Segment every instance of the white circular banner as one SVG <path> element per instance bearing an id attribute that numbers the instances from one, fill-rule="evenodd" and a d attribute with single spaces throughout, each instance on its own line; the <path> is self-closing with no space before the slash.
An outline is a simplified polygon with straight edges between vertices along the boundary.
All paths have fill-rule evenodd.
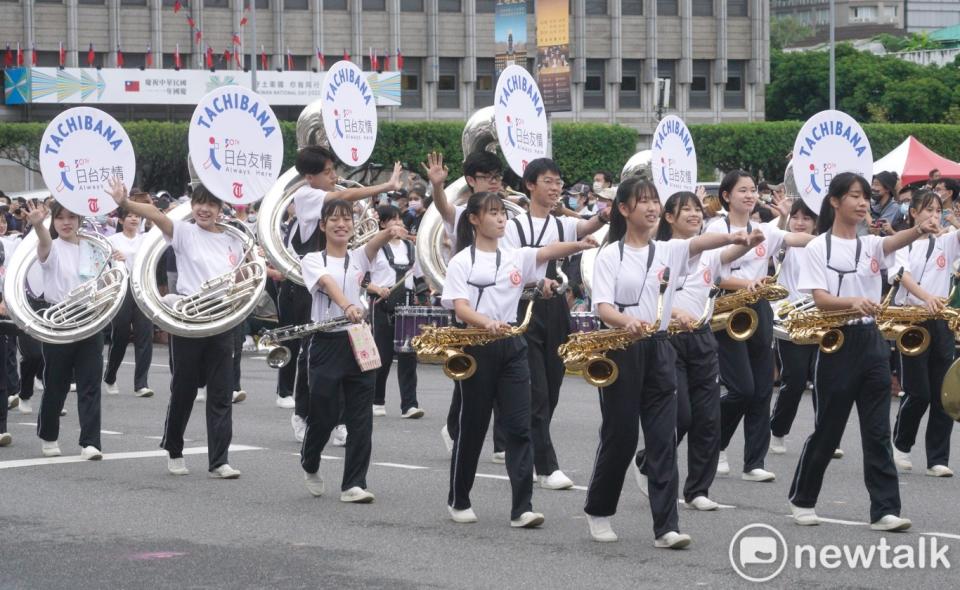
<path id="1" fill-rule="evenodd" d="M 527 163 L 535 159 L 547 156 L 549 144 L 547 117 L 540 91 L 533 77 L 522 67 L 515 65 L 508 65 L 501 73 L 497 82 L 494 105 L 496 129 L 500 146 L 508 164 L 515 173 L 522 176 Z"/>
<path id="2" fill-rule="evenodd" d="M 284 149 L 281 131 L 277 118 L 265 100 L 253 91 L 240 86 L 232 85 L 217 88 L 203 97 L 192 114 L 188 134 L 189 156 L 201 183 L 216 196 L 232 205 L 252 203 L 262 198 L 280 175 Z"/>
<path id="3" fill-rule="evenodd" d="M 863 129 L 853 118 L 841 111 L 826 110 L 818 113 L 806 121 L 796 138 L 793 150 L 793 173 L 800 196 L 813 212 L 819 214 L 821 204 L 833 177 L 842 172 L 855 172 L 871 180 L 873 160 L 869 141 Z"/>
<path id="4" fill-rule="evenodd" d="M 654 132 L 651 159 L 651 165 L 653 180 L 662 203 L 675 193 L 683 191 L 695 192 L 697 183 L 697 159 L 693 140 L 687 127 L 681 118 L 669 114 L 661 120 Z"/>
<path id="5" fill-rule="evenodd" d="M 330 145 L 339 159 L 348 166 L 356 167 L 365 163 L 369 158 L 375 146 L 378 130 L 378 118 L 375 99 L 373 91 L 361 69 L 350 61 L 342 60 L 335 63 L 325 75 L 321 93 L 323 122 Z"/>
<path id="6" fill-rule="evenodd" d="M 110 177 L 116 177 L 130 187 L 136 172 L 134 151 L 128 135 L 118 121 L 108 114 L 98 109 L 90 107 L 76 107 L 64 111 L 49 123 L 43 135 L 40 146 L 39 161 L 42 177 L 53 197 L 66 208 L 79 215 L 105 215 L 117 207 L 115 201 L 105 193 Z"/>

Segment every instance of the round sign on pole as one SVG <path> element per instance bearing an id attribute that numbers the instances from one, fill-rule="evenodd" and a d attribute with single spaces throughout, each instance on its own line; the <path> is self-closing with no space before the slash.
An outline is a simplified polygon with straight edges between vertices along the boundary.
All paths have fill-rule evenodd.
<path id="1" fill-rule="evenodd" d="M 40 146 L 39 161 L 42 177 L 53 197 L 66 208 L 79 215 L 103 215 L 117 208 L 115 201 L 104 191 L 110 178 L 117 177 L 129 187 L 133 182 L 136 170 L 134 150 L 129 138 L 121 124 L 108 114 L 98 109 L 90 107 L 76 107 L 64 111 L 50 122 L 43 135 Z"/>
<path id="2" fill-rule="evenodd" d="M 675 193 L 682 191 L 694 192 L 697 184 L 697 159 L 693 140 L 687 127 L 681 118 L 669 114 L 661 120 L 654 132 L 651 159 L 651 166 L 653 181 L 658 191 L 662 203 Z"/>
<path id="3" fill-rule="evenodd" d="M 527 163 L 535 159 L 547 156 L 549 147 L 548 126 L 546 112 L 540 91 L 533 77 L 522 67 L 515 65 L 508 65 L 498 77 L 494 103 L 496 128 L 501 149 L 508 164 L 515 173 L 522 176 Z"/>
<path id="4" fill-rule="evenodd" d="M 873 160 L 869 141 L 863 129 L 853 118 L 841 111 L 826 110 L 818 113 L 806 121 L 796 138 L 792 155 L 793 173 L 800 196 L 813 212 L 818 214 L 832 178 L 843 172 L 855 172 L 870 180 L 872 174 Z"/>
<path id="5" fill-rule="evenodd" d="M 191 116 L 188 138 L 190 159 L 202 184 L 215 195 L 231 205 L 250 204 L 262 198 L 280 175 L 283 162 L 283 139 L 277 118 L 265 100 L 253 91 L 240 86 L 231 85 L 217 88 L 202 98 Z"/>
<path id="6" fill-rule="evenodd" d="M 339 159 L 347 165 L 355 167 L 364 164 L 369 158 L 375 146 L 378 129 L 378 118 L 375 99 L 373 91 L 361 69 L 350 61 L 342 60 L 335 63 L 325 75 L 321 93 L 323 122 L 330 145 Z"/>

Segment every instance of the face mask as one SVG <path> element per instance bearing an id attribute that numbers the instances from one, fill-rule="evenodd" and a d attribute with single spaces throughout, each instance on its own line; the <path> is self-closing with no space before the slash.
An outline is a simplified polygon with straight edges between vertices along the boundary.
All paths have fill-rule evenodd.
<path id="1" fill-rule="evenodd" d="M 413 211 L 417 211 L 421 209 L 422 203 L 419 201 L 412 201 L 408 204 L 408 208 Z"/>
<path id="2" fill-rule="evenodd" d="M 599 193 L 604 187 L 603 188 L 603 183 L 599 182 L 594 182 L 592 186 L 594 192 Z"/>
<path id="3" fill-rule="evenodd" d="M 905 217 L 908 213 L 909 209 L 909 204 L 908 202 L 904 202 L 900 204 L 899 209 L 901 216 Z"/>
<path id="4" fill-rule="evenodd" d="M 606 210 L 608 206 L 607 202 L 602 200 L 597 200 L 596 207 L 598 212 Z"/>
<path id="5" fill-rule="evenodd" d="M 257 215 L 255 214 L 251 214 L 248 216 L 248 220 L 250 223 L 254 223 L 256 221 L 257 217 Z"/>
<path id="6" fill-rule="evenodd" d="M 878 191 L 875 191 L 875 190 L 871 192 L 871 196 L 872 200 L 877 201 L 881 200 L 881 193 Z"/>
<path id="7" fill-rule="evenodd" d="M 578 199 L 575 197 L 568 197 L 567 200 L 567 207 L 572 210 L 576 210 L 578 206 Z"/>

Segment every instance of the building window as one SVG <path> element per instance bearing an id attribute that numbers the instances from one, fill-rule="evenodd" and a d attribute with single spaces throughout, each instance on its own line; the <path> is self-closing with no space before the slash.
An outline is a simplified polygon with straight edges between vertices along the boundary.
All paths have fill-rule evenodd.
<path id="1" fill-rule="evenodd" d="M 693 60 L 692 65 L 692 80 L 689 93 L 689 108 L 707 109 L 711 108 L 710 94 L 711 87 L 710 80 L 710 61 L 706 60 Z"/>
<path id="2" fill-rule="evenodd" d="M 850 8 L 850 20 L 854 23 L 869 23 L 876 22 L 878 14 L 877 6 L 854 6 Z"/>
<path id="3" fill-rule="evenodd" d="M 461 4 L 460 0 L 438 0 L 438 8 L 439 12 L 444 12 L 457 13 L 461 12 Z"/>
<path id="4" fill-rule="evenodd" d="M 888 19 L 896 19 L 898 12 L 898 8 L 895 4 L 894 6 L 883 6 L 883 12 L 884 16 Z"/>
<path id="5" fill-rule="evenodd" d="M 55 67 L 59 66 L 59 51 L 38 51 L 37 56 L 37 62 L 39 67 Z"/>
<path id="6" fill-rule="evenodd" d="M 288 10 L 309 10 L 309 0 L 284 0 L 284 8 Z"/>
<path id="7" fill-rule="evenodd" d="M 229 0 L 203 0 L 203 7 L 208 8 L 229 8 Z"/>
<path id="8" fill-rule="evenodd" d="M 607 0 L 586 0 L 585 5 L 585 15 L 607 15 Z"/>
<path id="9" fill-rule="evenodd" d="M 743 109 L 745 104 L 745 86 L 744 82 L 746 61 L 742 60 L 729 60 L 727 68 L 728 75 L 724 91 L 724 108 L 729 109 Z"/>
<path id="10" fill-rule="evenodd" d="M 105 4 L 105 0 L 78 0 L 78 4 L 85 5 L 101 5 Z"/>
<path id="11" fill-rule="evenodd" d="M 180 53 L 181 69 L 189 69 L 193 66 L 193 62 L 191 60 L 191 54 L 187 53 Z M 173 69 L 175 66 L 175 62 L 174 53 L 163 53 L 163 67 Z M 86 56 L 84 55 L 81 60 L 82 65 L 86 66 Z"/>
<path id="12" fill-rule="evenodd" d="M 668 94 L 668 100 L 664 107 L 667 108 L 674 108 L 676 103 L 676 60 L 657 60 L 657 77 L 666 79 L 666 90 Z"/>
<path id="13" fill-rule="evenodd" d="M 657 16 L 678 16 L 678 0 L 657 0 Z"/>
<path id="14" fill-rule="evenodd" d="M 586 59 L 586 75 L 584 89 L 583 108 L 597 108 L 601 109 L 605 108 L 604 87 L 604 60 L 600 59 Z"/>
<path id="15" fill-rule="evenodd" d="M 424 12 L 424 0 L 401 0 L 400 8 L 402 12 Z"/>
<path id="16" fill-rule="evenodd" d="M 621 0 L 621 9 L 623 15 L 643 15 L 643 4 L 644 0 Z"/>
<path id="17" fill-rule="evenodd" d="M 641 108 L 641 103 L 640 82 L 642 78 L 642 69 L 643 61 L 639 59 L 624 59 L 622 62 L 622 75 L 619 96 L 620 108 Z"/>
<path id="18" fill-rule="evenodd" d="M 413 108 L 417 109 L 422 108 L 422 72 L 423 62 L 422 58 L 404 56 L 404 65 L 401 76 L 401 98 L 402 108 Z"/>
<path id="19" fill-rule="evenodd" d="M 692 7 L 692 16 L 706 16 L 708 17 L 713 16 L 713 0 L 693 0 Z"/>
<path id="20" fill-rule="evenodd" d="M 459 82 L 460 78 L 460 58 L 445 58 L 441 57 L 439 60 L 439 70 L 437 86 L 437 104 L 438 108 L 447 108 L 456 109 L 460 107 L 460 86 Z"/>
<path id="21" fill-rule="evenodd" d="M 138 6 L 146 6 L 147 3 L 146 0 L 121 0 L 120 5 Z"/>
<path id="22" fill-rule="evenodd" d="M 347 0 L 322 0 L 324 10 L 347 11 Z"/>
<path id="23" fill-rule="evenodd" d="M 474 98 L 475 107 L 478 108 L 493 105 L 496 80 L 495 75 L 495 60 L 492 58 L 476 58 L 476 78 Z"/>
<path id="24" fill-rule="evenodd" d="M 727 17 L 748 17 L 748 11 L 747 0 L 727 0 Z"/>
<path id="25" fill-rule="evenodd" d="M 362 0 L 362 10 L 379 11 L 386 11 L 386 0 Z"/>
<path id="26" fill-rule="evenodd" d="M 476 13 L 480 14 L 489 13 L 491 14 L 495 13 L 496 0 L 476 0 L 475 4 L 476 8 Z"/>

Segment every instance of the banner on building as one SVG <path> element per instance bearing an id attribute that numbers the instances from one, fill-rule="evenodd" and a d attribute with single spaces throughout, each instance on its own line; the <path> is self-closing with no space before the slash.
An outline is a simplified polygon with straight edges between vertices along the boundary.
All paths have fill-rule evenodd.
<path id="1" fill-rule="evenodd" d="M 571 111 L 571 69 L 569 57 L 569 0 L 536 0 L 535 8 L 537 39 L 537 70 L 536 75 L 547 112 Z"/>
<path id="2" fill-rule="evenodd" d="M 527 47 L 527 13 L 525 0 L 498 0 L 495 10 L 495 68 L 497 77 L 508 65 L 517 65 L 526 69 Z"/>
<path id="3" fill-rule="evenodd" d="M 133 69 L 113 68 L 88 68 L 24 67 L 4 70 L 5 105 L 39 103 L 68 104 L 145 104 L 196 105 L 209 92 L 222 86 L 235 85 L 252 88 L 252 75 L 248 72 L 227 70 L 212 72 L 208 70 Z M 282 106 L 304 106 L 320 97 L 326 72 L 292 71 L 259 71 L 257 75 L 257 93 L 271 105 Z M 364 72 L 378 106 L 399 106 L 401 94 L 400 86 L 401 72 Z"/>

